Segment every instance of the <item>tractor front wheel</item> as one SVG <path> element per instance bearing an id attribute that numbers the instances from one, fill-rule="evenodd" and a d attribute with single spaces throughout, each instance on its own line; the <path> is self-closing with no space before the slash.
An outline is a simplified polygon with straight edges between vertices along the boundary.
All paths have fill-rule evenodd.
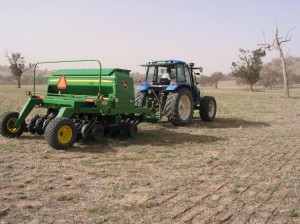
<path id="1" fill-rule="evenodd" d="M 62 117 L 58 117 L 60 118 L 55 118 L 52 120 L 50 122 L 47 126 L 45 132 L 45 138 L 48 144 L 53 148 L 58 150 L 63 149 L 65 149 L 72 146 L 75 142 L 77 137 L 77 132 L 75 124 L 70 120 L 70 119 Z"/>
<path id="2" fill-rule="evenodd" d="M 193 116 L 193 107 L 194 109 L 193 103 L 192 96 L 191 92 L 187 89 L 181 89 L 176 92 L 170 92 L 167 97 L 167 100 L 164 108 L 164 112 L 170 122 L 174 125 L 185 125 L 190 124 Z"/>
<path id="3" fill-rule="evenodd" d="M 20 127 L 16 128 L 14 126 L 15 121 L 18 119 L 19 113 L 15 112 L 6 112 L 0 116 L 0 134 L 5 137 L 9 138 L 13 138 L 18 137 L 22 135 L 26 127 L 26 126 L 25 122 L 22 123 Z"/>
<path id="4" fill-rule="evenodd" d="M 200 104 L 200 116 L 203 121 L 213 121 L 215 117 L 216 113 L 216 111 L 217 107 L 215 98 L 210 96 L 205 96 L 201 99 Z"/>

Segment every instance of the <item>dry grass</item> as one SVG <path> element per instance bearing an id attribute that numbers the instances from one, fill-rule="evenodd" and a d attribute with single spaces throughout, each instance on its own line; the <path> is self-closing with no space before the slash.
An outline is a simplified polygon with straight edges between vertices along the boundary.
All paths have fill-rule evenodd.
<path id="1" fill-rule="evenodd" d="M 0 136 L 0 223 L 220 223 L 300 223 L 299 215 L 300 211 L 300 145 L 300 89 L 291 89 L 291 99 L 281 98 L 282 90 L 249 92 L 228 86 L 218 90 L 208 89 L 205 94 L 215 96 L 218 104 L 217 119 L 211 123 L 200 122 L 197 112 L 192 124 L 186 127 L 175 127 L 164 121 L 157 124 L 140 124 L 137 138 L 125 141 L 107 139 L 101 144 L 82 145 L 78 144 L 66 151 L 56 151 L 48 147 L 43 137 L 25 134 L 18 139 L 6 139 Z M 1 86 L 0 113 L 10 110 L 19 111 L 26 101 L 25 86 L 20 90 L 12 86 Z"/>

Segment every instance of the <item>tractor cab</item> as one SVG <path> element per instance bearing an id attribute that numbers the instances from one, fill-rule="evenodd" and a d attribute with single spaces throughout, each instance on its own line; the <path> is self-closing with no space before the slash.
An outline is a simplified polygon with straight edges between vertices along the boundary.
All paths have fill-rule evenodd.
<path id="1" fill-rule="evenodd" d="M 141 66 L 146 67 L 146 78 L 145 82 L 150 85 L 153 86 L 157 86 L 162 85 L 167 86 L 171 84 L 172 83 L 185 83 L 190 85 L 192 84 L 196 84 L 192 81 L 194 81 L 194 77 L 192 77 L 194 63 L 188 64 L 182 61 L 176 60 L 159 60 L 157 61 L 153 61 L 146 63 Z M 196 73 L 194 74 L 198 74 L 200 73 Z"/>
<path id="2" fill-rule="evenodd" d="M 176 83 L 178 79 L 177 80 L 177 75 L 178 71 L 176 70 L 181 66 L 176 66 L 179 64 L 177 63 L 167 62 L 165 61 L 161 62 L 155 61 L 157 62 L 149 62 L 148 64 L 144 65 L 147 69 L 146 75 L 146 79 L 145 81 L 152 86 L 160 86 L 160 85 L 164 86 L 168 86 L 172 82 Z"/>
<path id="3" fill-rule="evenodd" d="M 142 91 L 161 87 L 166 88 L 169 86 L 171 87 L 166 90 L 174 90 L 183 85 L 191 88 L 197 85 L 195 75 L 201 74 L 194 72 L 195 69 L 199 69 L 200 72 L 202 72 L 202 68 L 195 68 L 193 63 L 188 64 L 182 61 L 174 60 L 160 60 L 158 61 L 154 61 L 148 62 L 142 65 L 142 66 L 146 68 L 146 77 L 145 82 L 140 84 L 138 88 L 139 91 Z"/>
<path id="4" fill-rule="evenodd" d="M 199 96 L 201 92 L 197 86 L 196 75 L 198 75 L 202 72 L 203 68 L 201 67 L 195 68 L 193 63 L 188 64 L 183 61 L 175 60 L 158 60 L 145 63 L 146 64 L 141 65 L 146 68 L 146 75 L 145 82 L 139 84 L 137 90 L 140 91 L 146 91 L 153 90 L 157 94 L 162 91 L 164 92 L 175 91 L 181 88 L 187 88 L 192 94 L 195 106 L 200 104 L 200 100 Z M 197 70 L 200 72 L 193 72 Z"/>
<path id="5" fill-rule="evenodd" d="M 202 67 L 195 68 L 193 63 L 188 64 L 182 61 L 176 60 L 159 60 L 149 62 L 142 65 L 146 68 L 146 77 L 144 82 L 139 82 L 138 84 L 135 102 L 137 107 L 145 107 L 150 108 L 151 114 L 147 118 L 151 121 L 156 121 L 161 120 L 162 116 L 166 116 L 171 123 L 175 125 L 185 125 L 190 123 L 192 119 L 194 110 L 199 110 L 201 119 L 204 121 L 213 121 L 216 113 L 216 102 L 214 97 L 207 96 L 203 96 L 203 92 L 197 87 L 197 83 L 195 75 L 199 75 L 203 71 Z M 194 72 L 198 70 L 200 72 Z"/>

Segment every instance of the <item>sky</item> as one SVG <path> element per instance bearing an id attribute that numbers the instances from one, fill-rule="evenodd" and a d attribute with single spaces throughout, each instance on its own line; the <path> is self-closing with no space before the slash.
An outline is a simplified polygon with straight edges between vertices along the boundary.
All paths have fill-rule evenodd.
<path id="1" fill-rule="evenodd" d="M 20 52 L 28 63 L 36 63 L 40 61 L 47 61 L 85 59 L 97 59 L 101 61 L 102 67 L 109 68 L 115 67 L 129 69 L 133 72 L 144 73 L 144 68 L 139 65 L 151 60 L 174 59 L 191 62 L 204 68 L 204 75 L 219 71 L 228 74 L 231 70 L 231 63 L 238 60 L 239 49 L 254 50 L 258 48 L 260 43 L 264 43 L 263 30 L 267 44 L 272 42 L 277 23 L 280 35 L 284 38 L 289 31 L 294 28 L 290 33 L 292 37 L 291 41 L 285 44 L 284 48 L 291 56 L 300 56 L 300 1 L 296 0 L 200 0 L 55 0 L 48 1 L 25 0 L 0 0 L 0 65 L 8 65 L 6 52 Z M 272 51 L 262 60 L 267 63 L 278 56 L 277 51 Z M 79 67 L 94 66 L 80 64 Z M 71 65 L 64 65 L 65 69 Z"/>

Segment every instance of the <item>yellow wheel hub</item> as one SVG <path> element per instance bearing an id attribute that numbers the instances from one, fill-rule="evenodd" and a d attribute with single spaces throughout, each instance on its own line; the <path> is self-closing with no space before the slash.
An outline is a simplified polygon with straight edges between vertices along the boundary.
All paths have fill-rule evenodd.
<path id="1" fill-rule="evenodd" d="M 58 131 L 58 141 L 62 144 L 66 144 L 70 142 L 72 138 L 73 134 L 72 128 L 70 126 L 66 125 L 65 125 L 61 127 L 60 128 Z"/>
<path id="2" fill-rule="evenodd" d="M 12 133 L 15 133 L 19 131 L 21 127 L 17 128 L 13 127 L 14 124 L 17 119 L 18 118 L 10 118 L 7 123 L 7 130 Z"/>

